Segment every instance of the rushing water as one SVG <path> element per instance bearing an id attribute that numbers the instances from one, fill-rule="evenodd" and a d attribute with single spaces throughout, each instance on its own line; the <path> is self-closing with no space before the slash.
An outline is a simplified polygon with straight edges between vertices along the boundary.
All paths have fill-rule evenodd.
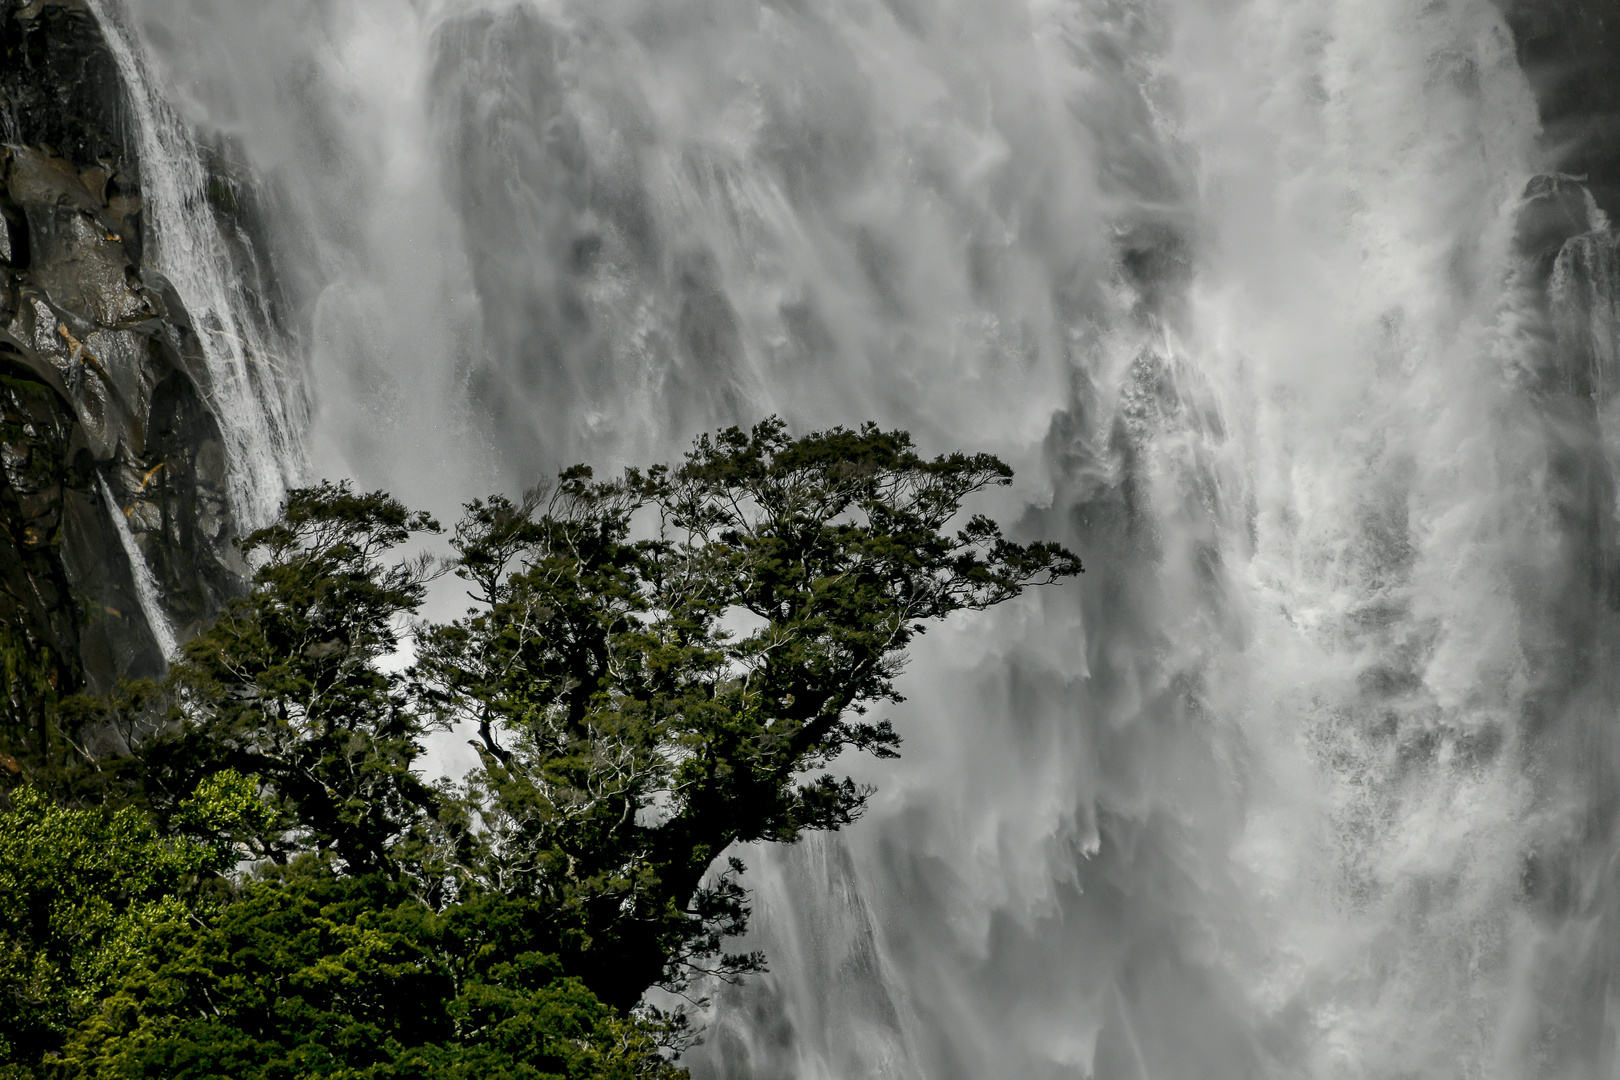
<path id="1" fill-rule="evenodd" d="M 151 77 L 142 47 L 125 25 L 123 10 L 107 0 L 87 0 L 124 81 L 131 130 L 139 151 L 145 246 L 141 260 L 169 279 L 192 321 L 207 367 L 208 385 L 201 388 L 219 419 L 231 462 L 228 496 L 236 519 L 249 528 L 273 518 L 286 488 L 304 475 L 302 436 L 306 397 L 298 369 L 289 370 L 268 304 L 273 288 L 255 278 L 250 238 L 223 227 L 208 198 L 209 177 L 189 123 L 173 109 Z M 133 555 L 138 579 L 145 562 Z M 166 629 L 154 623 L 154 632 L 163 640 Z"/>
<path id="2" fill-rule="evenodd" d="M 1497 6 L 1480 0 L 422 0 L 129 0 L 133 46 L 172 113 L 234 147 L 261 180 L 276 254 L 306 347 L 314 463 L 445 513 L 470 494 L 522 485 L 574 459 L 611 465 L 673 454 L 699 429 L 780 412 L 799 428 L 872 419 L 912 430 L 926 447 L 990 449 L 1018 468 L 1018 485 L 986 510 L 1080 550 L 1087 577 L 930 633 L 907 675 L 903 762 L 855 766 L 882 791 L 866 819 L 839 836 L 747 853 L 770 975 L 716 991 L 694 1075 L 745 1078 L 1613 1077 L 1619 1067 L 1616 678 L 1617 260 L 1607 225 L 1572 182 L 1539 180 L 1540 205 L 1589 235 L 1543 252 L 1526 226 L 1526 184 L 1541 170 L 1534 104 Z M 243 484 L 265 484 L 240 436 Z"/>

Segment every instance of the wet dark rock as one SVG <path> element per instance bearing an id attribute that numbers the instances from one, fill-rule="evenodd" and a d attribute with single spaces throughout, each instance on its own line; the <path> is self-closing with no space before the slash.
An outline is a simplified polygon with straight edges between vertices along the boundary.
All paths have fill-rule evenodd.
<path id="1" fill-rule="evenodd" d="M 1498 0 L 1514 35 L 1517 55 L 1536 95 L 1551 165 L 1564 173 L 1584 178 L 1600 207 L 1610 215 L 1620 214 L 1620 4 L 1612 0 Z"/>
<path id="2" fill-rule="evenodd" d="M 1620 436 L 1620 238 L 1586 178 L 1560 173 L 1534 177 L 1526 188 L 1516 224 L 1515 323 L 1519 343 L 1514 370 L 1541 420 L 1546 457 L 1541 489 L 1562 537 L 1557 593 L 1543 593 L 1550 616 L 1526 630 L 1531 665 L 1539 684 L 1529 697 L 1526 730 L 1555 741 L 1562 724 L 1576 712 L 1571 701 L 1613 668 L 1602 652 L 1610 631 L 1605 629 L 1620 610 L 1620 494 L 1613 471 Z"/>
<path id="3" fill-rule="evenodd" d="M 93 19 L 78 0 L 0 0 L 0 295 L 0 653 L 58 692 L 108 689 L 119 677 L 159 675 L 165 662 L 141 600 L 120 532 L 126 527 L 154 580 L 162 616 L 180 640 L 197 630 L 238 586 L 243 568 L 231 543 L 234 529 L 225 494 L 226 465 L 220 428 L 207 402 L 206 366 L 191 323 L 172 288 L 140 260 L 141 198 L 133 141 L 123 127 L 122 86 Z M 20 704 L 18 685 L 0 691 L 0 721 Z"/>
<path id="4" fill-rule="evenodd" d="M 117 103 L 122 90 L 116 63 L 103 45 L 100 31 L 86 6 L 78 0 L 0 0 L 0 120 L 0 141 L 8 145 L 44 146 L 76 169 L 106 168 L 109 180 L 116 176 L 135 182 L 133 154 L 123 133 Z"/>
<path id="5" fill-rule="evenodd" d="M 28 264 L 28 253 L 26 225 L 21 213 L 14 207 L 0 203 L 0 262 L 14 269 L 26 269 Z"/>
<path id="6" fill-rule="evenodd" d="M 1586 186 L 1576 178 L 1561 174 L 1542 174 L 1534 177 L 1528 182 L 1516 223 L 1515 244 L 1520 258 L 1532 265 L 1540 283 L 1544 283 L 1558 254 L 1568 240 L 1597 228 L 1596 206 Z"/>
<path id="7" fill-rule="evenodd" d="M 1620 239 L 1608 231 L 1595 231 L 1571 238 L 1562 246 L 1556 258 L 1549 285 L 1549 304 L 1558 352 L 1579 375 L 1578 384 L 1602 411 L 1620 388 Z"/>

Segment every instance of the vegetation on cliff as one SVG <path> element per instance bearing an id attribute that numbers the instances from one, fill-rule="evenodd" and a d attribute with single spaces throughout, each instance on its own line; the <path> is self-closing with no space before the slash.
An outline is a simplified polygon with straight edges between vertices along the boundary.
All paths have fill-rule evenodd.
<path id="1" fill-rule="evenodd" d="M 867 709 L 899 698 L 895 680 L 911 638 L 953 611 L 988 607 L 1082 569 L 1074 555 L 1051 543 L 1015 544 L 982 515 L 956 522 L 963 500 L 1011 475 L 989 455 L 920 458 L 903 432 L 837 429 L 794 439 L 775 421 L 699 439 L 684 461 L 601 481 L 577 466 L 545 493 L 474 501 L 452 534 L 449 569 L 464 579 L 473 607 L 450 623 L 413 622 L 436 564 L 396 552 L 439 524 L 386 496 L 329 484 L 291 493 L 280 520 L 241 543 L 255 569 L 251 587 L 190 643 L 161 686 L 139 684 L 117 701 L 77 701 L 77 715 L 125 733 L 127 754 L 82 753 L 78 768 L 112 777 L 99 788 L 19 762 L 0 824 L 0 897 L 15 914 L 0 925 L 0 1038 L 11 1076 L 653 1077 L 681 1075 L 660 1053 L 685 1038 L 684 1021 L 636 1005 L 652 985 L 685 992 L 696 975 L 738 978 L 764 961 L 723 949 L 750 914 L 733 843 L 779 841 L 853 822 L 869 793 L 829 767 L 846 748 L 892 757 L 899 735 Z M 426 782 L 418 769 L 424 735 L 437 728 L 471 733 L 483 764 L 460 782 Z M 388 665 L 408 629 L 416 663 Z M 97 791 L 105 805 L 64 809 Z"/>

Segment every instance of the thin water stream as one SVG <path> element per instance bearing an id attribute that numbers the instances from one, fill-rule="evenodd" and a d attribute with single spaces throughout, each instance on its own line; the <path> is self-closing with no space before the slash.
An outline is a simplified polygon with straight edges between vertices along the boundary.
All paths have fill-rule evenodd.
<path id="1" fill-rule="evenodd" d="M 123 509 L 119 505 L 105 479 L 98 475 L 98 483 L 104 504 L 123 551 L 129 563 L 133 584 L 142 615 L 151 631 L 164 660 L 172 660 L 179 652 L 173 628 L 159 600 L 158 587 L 149 566 L 134 537 Z"/>

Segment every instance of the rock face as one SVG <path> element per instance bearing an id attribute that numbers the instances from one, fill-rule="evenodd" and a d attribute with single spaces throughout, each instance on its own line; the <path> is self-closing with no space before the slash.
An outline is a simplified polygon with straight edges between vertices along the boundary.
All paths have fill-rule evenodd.
<path id="1" fill-rule="evenodd" d="M 189 636 L 237 588 L 242 570 L 227 506 L 224 444 L 208 401 L 207 373 L 192 325 L 170 286 L 141 262 L 142 207 L 134 140 L 121 126 L 123 87 L 94 20 L 78 0 L 0 0 L 0 386 L 0 725 L 34 724 L 41 694 L 107 690 L 121 677 L 157 675 L 164 669 L 161 641 Z"/>
<path id="2" fill-rule="evenodd" d="M 1536 95 L 1547 148 L 1560 172 L 1582 178 L 1600 206 L 1611 218 L 1620 218 L 1620 3 L 1615 0 L 1497 0 L 1514 34 L 1517 55 Z"/>

